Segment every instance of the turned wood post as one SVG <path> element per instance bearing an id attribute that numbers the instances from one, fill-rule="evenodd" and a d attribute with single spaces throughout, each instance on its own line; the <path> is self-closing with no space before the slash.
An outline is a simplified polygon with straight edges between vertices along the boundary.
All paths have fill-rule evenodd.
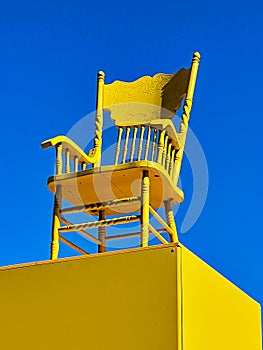
<path id="1" fill-rule="evenodd" d="M 61 212 L 60 214 L 61 208 L 61 185 L 57 185 L 56 188 L 56 192 L 54 196 L 53 216 L 52 225 L 52 232 L 51 249 L 50 260 L 54 260 L 58 258 L 59 246 L 59 236 L 60 220 Z"/>
<path id="2" fill-rule="evenodd" d="M 106 252 L 106 228 L 105 226 L 102 226 L 98 227 L 98 238 L 101 242 L 102 243 L 98 245 L 98 253 Z M 104 212 L 105 211 L 101 210 L 99 212 L 99 220 L 104 220 L 105 218 Z"/>
<path id="3" fill-rule="evenodd" d="M 167 201 L 164 201 L 166 217 L 167 223 L 171 229 L 173 233 L 169 233 L 171 243 L 172 242 L 178 242 L 178 236 L 175 222 L 174 218 L 174 214 L 169 200 L 165 200 Z"/>
<path id="4" fill-rule="evenodd" d="M 94 165 L 94 167 L 99 167 L 101 164 L 102 139 L 103 118 L 103 101 L 104 81 L 105 76 L 104 72 L 100 71 L 99 73 L 98 71 L 97 84 L 97 100 L 96 109 L 95 130 L 95 134 L 94 145 L 95 153 L 98 149 L 99 154 L 98 158 Z"/>
<path id="5" fill-rule="evenodd" d="M 150 198 L 149 189 L 150 183 L 149 179 L 148 172 L 147 170 L 143 170 L 142 184 L 141 191 L 141 246 L 144 247 L 148 246 L 149 232 L 149 196 Z"/>
<path id="6" fill-rule="evenodd" d="M 197 51 L 193 55 L 191 70 L 189 81 L 189 83 L 183 108 L 182 120 L 180 126 L 179 138 L 180 148 L 176 154 L 175 160 L 175 164 L 173 178 L 174 182 L 177 184 L 179 177 L 182 161 L 188 127 L 192 105 L 193 97 L 195 86 L 200 59 L 200 55 Z"/>

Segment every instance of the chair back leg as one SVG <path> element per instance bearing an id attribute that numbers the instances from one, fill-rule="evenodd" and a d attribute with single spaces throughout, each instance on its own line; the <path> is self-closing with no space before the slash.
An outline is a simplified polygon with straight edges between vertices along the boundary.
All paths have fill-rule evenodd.
<path id="1" fill-rule="evenodd" d="M 178 242 L 178 237 L 175 220 L 174 219 L 174 214 L 170 204 L 170 201 L 166 200 L 168 201 L 164 201 L 166 217 L 167 223 L 171 229 L 172 231 L 172 233 L 169 232 L 170 240 L 172 242 Z"/>
<path id="2" fill-rule="evenodd" d="M 101 242 L 102 243 L 98 245 L 98 253 L 101 253 L 106 252 L 106 227 L 104 226 L 100 226 L 98 229 L 98 238 Z M 99 220 L 104 220 L 105 218 L 104 212 L 105 211 L 101 210 L 99 212 Z"/>

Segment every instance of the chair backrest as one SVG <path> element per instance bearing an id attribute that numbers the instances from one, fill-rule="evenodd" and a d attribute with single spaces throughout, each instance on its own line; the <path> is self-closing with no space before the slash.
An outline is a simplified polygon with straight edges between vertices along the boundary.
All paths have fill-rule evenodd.
<path id="1" fill-rule="evenodd" d="M 163 165 L 169 173 L 173 173 L 173 179 L 177 182 L 179 174 L 192 103 L 193 96 L 196 79 L 200 57 L 200 53 L 194 53 L 191 68 L 187 69 L 181 69 L 177 72 L 173 74 L 157 74 L 152 77 L 146 76 L 140 78 L 132 82 L 125 82 L 117 80 L 109 84 L 104 84 L 105 75 L 101 70 L 98 74 L 96 126 L 95 135 L 95 147 L 99 147 L 101 153 L 102 141 L 103 111 L 109 111 L 112 119 L 119 129 L 115 160 L 115 164 L 130 162 L 136 160 L 148 160 L 155 161 Z M 181 119 L 180 130 L 177 132 L 171 120 L 179 109 L 184 98 L 185 98 L 182 116 Z M 100 158 L 94 166 L 100 166 Z M 129 138 L 132 138 L 129 149 L 128 151 Z M 175 175 L 174 168 L 174 162 L 177 170 Z M 120 146 L 123 141 L 123 147 Z M 122 154 L 119 153 L 122 148 Z"/>
<path id="2" fill-rule="evenodd" d="M 186 95 L 190 74 L 190 69 L 180 69 L 177 73 L 169 75 L 163 74 L 157 74 L 152 77 L 148 76 L 142 77 L 135 81 L 131 82 L 114 81 L 113 83 L 104 85 L 103 98 L 103 108 L 111 112 L 111 117 L 118 126 L 139 125 L 144 125 L 155 119 L 164 118 L 172 118 L 180 106 L 182 100 Z"/>

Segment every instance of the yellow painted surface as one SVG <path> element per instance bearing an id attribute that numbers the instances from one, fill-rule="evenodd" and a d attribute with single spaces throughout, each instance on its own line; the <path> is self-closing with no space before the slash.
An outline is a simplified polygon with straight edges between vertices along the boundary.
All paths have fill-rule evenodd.
<path id="1" fill-rule="evenodd" d="M 108 350 L 129 349 L 148 350 L 260 350 L 260 309 L 258 304 L 185 248 L 172 244 L 126 251 L 94 255 L 5 268 L 0 268 L 0 306 L 1 310 L 0 325 L 0 348 L 7 350 L 50 350 L 85 349 Z M 181 336 L 177 337 L 179 329 Z"/>
<path id="2" fill-rule="evenodd" d="M 78 157 L 80 163 L 83 162 L 88 164 L 93 163 L 97 160 L 98 154 L 96 154 L 95 149 L 90 150 L 90 154 L 86 154 L 74 141 L 65 136 L 56 136 L 56 137 L 46 140 L 41 143 L 42 148 L 45 149 L 50 147 L 60 145 L 61 143 L 63 153 L 69 152 L 69 156 L 72 160 L 76 157 Z"/>
<path id="3" fill-rule="evenodd" d="M 182 250 L 182 267 L 183 303 L 182 307 L 183 313 L 183 332 L 184 346 L 182 350 L 261 350 L 261 328 L 260 305 L 205 263 L 184 247 Z"/>
<path id="4" fill-rule="evenodd" d="M 124 350 L 132 349 L 145 350 L 176 349 L 176 252 L 171 252 L 171 247 L 149 249 L 102 254 L 41 264 L 35 266 L 21 267 L 0 270 L 0 307 L 1 311 L 0 324 L 0 348 L 6 350 L 65 350 L 69 349 Z"/>
<path id="5" fill-rule="evenodd" d="M 182 202 L 184 196 L 182 191 L 172 182 L 171 178 L 167 176 L 167 172 L 157 163 L 142 160 L 130 163 L 113 166 L 104 166 L 98 169 L 89 169 L 78 173 L 77 176 L 73 173 L 50 177 L 48 187 L 54 193 L 55 185 L 61 185 L 62 189 L 62 198 L 75 205 L 95 203 L 106 201 L 118 198 L 122 198 L 141 195 L 141 179 L 143 170 L 149 170 L 150 186 L 150 202 L 154 208 L 164 207 L 164 200 L 171 200 L 172 205 Z M 129 203 L 124 210 L 123 206 L 113 208 L 115 213 L 119 211 L 128 213 L 135 212 L 140 210 L 140 204 L 136 203 Z M 111 208 L 106 208 L 105 215 L 113 214 Z"/>
<path id="6" fill-rule="evenodd" d="M 105 83 L 105 74 L 100 70 L 97 79 L 97 96 L 94 138 L 94 146 L 87 155 L 71 140 L 64 136 L 59 136 L 46 140 L 41 144 L 44 149 L 55 145 L 56 151 L 56 174 L 48 179 L 48 187 L 55 195 L 57 186 L 61 187 L 62 202 L 66 201 L 74 206 L 80 206 L 100 203 L 129 197 L 140 196 L 141 192 L 141 179 L 143 171 L 149 171 L 150 188 L 147 201 L 155 209 L 165 206 L 165 202 L 175 205 L 181 203 L 184 198 L 183 192 L 177 187 L 187 132 L 200 57 L 200 53 L 194 52 L 190 69 L 180 69 L 177 73 L 168 75 L 160 73 L 153 76 L 144 76 L 132 82 L 126 82 L 116 81 L 110 84 Z M 108 111 L 118 130 L 118 138 L 115 153 L 114 165 L 106 166 L 101 166 L 104 111 Z M 137 202 L 126 202 L 125 208 L 120 201 L 118 206 L 104 209 L 104 215 L 119 215 L 127 213 L 141 212 L 141 245 L 145 247 L 148 243 L 149 228 L 163 242 L 167 242 L 154 228 L 145 223 L 149 212 L 145 208 L 141 209 Z M 51 255 L 52 259 L 57 257 L 58 249 L 57 228 L 60 223 L 64 224 L 68 220 L 58 215 L 54 209 L 53 216 L 53 222 Z M 183 111 L 179 131 L 177 131 L 171 120 L 181 105 L 184 99 Z M 173 226 L 173 233 L 170 237 L 171 242 L 175 242 L 176 231 L 175 222 L 171 220 L 172 213 L 167 216 L 169 224 Z M 59 232 L 77 229 L 73 224 L 70 228 L 61 228 Z M 99 212 L 90 210 L 91 215 L 97 216 Z M 89 223 L 83 223 L 81 227 L 90 227 Z M 87 164 L 92 164 L 92 169 L 86 169 Z M 63 210 L 60 205 L 57 211 Z M 64 243 L 68 242 L 63 236 Z M 79 252 L 81 247 L 76 247 Z M 70 247 L 74 245 L 69 242 Z"/>
<path id="7" fill-rule="evenodd" d="M 116 125 L 132 125 L 148 123 L 155 119 L 162 118 L 172 118 L 177 110 L 180 108 L 181 102 L 187 91 L 190 78 L 190 69 L 180 69 L 177 73 L 168 75 L 160 73 L 153 76 L 145 76 L 131 82 L 125 82 L 117 80 L 110 84 L 104 84 L 104 100 L 103 105 L 105 109 L 111 111 L 111 118 L 115 121 Z"/>

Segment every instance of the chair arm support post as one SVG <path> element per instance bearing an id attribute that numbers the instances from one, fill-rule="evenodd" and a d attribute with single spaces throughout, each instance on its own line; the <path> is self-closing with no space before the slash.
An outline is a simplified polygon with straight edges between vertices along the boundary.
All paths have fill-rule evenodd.
<path id="1" fill-rule="evenodd" d="M 62 144 L 60 143 L 59 142 L 56 146 L 56 175 L 58 175 L 62 174 Z"/>

